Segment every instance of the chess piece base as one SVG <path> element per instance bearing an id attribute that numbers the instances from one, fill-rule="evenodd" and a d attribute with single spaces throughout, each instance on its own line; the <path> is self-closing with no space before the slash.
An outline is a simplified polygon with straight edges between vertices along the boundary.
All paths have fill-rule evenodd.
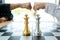
<path id="1" fill-rule="evenodd" d="M 34 36 L 41 36 L 41 31 L 40 32 L 36 32 L 35 31 Z"/>
<path id="2" fill-rule="evenodd" d="M 30 36 L 30 32 L 29 34 L 23 34 L 23 36 Z"/>

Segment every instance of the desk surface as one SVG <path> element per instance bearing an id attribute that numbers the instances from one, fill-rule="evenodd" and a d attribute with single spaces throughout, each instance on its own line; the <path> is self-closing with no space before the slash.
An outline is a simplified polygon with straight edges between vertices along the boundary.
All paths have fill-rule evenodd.
<path id="1" fill-rule="evenodd" d="M 4 21 L 6 22 L 1 22 L 0 24 L 0 28 L 8 24 L 10 21 Z"/>

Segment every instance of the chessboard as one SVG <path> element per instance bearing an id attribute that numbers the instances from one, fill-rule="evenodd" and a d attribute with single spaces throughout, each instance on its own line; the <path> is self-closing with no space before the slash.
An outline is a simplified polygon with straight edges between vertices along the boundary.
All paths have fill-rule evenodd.
<path id="1" fill-rule="evenodd" d="M 20 22 L 10 22 L 10 23 L 6 25 L 2 28 L 0 30 L 0 40 L 60 40 L 60 25 L 57 24 L 53 22 L 40 22 L 40 24 L 41 36 L 29 35 L 31 36 L 26 36 L 20 35 L 24 32 L 22 32 L 23 26 L 22 28 L 23 24 L 22 26 Z M 29 28 L 32 29 L 29 31 L 32 31 L 33 28 Z M 32 33 L 36 31 L 34 31 L 30 33 L 34 34 Z M 18 24 L 19 24 L 19 25 L 18 26 Z M 34 27 L 34 26 L 33 25 L 33 27 Z"/>

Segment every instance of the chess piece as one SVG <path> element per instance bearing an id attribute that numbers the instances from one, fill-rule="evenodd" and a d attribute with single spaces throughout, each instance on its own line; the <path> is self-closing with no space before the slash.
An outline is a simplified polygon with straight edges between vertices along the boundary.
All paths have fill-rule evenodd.
<path id="1" fill-rule="evenodd" d="M 40 26 L 39 27 L 40 21 L 39 22 L 40 19 L 39 14 L 37 14 L 36 17 L 36 29 L 34 30 L 36 30 L 35 34 L 36 36 L 40 36 L 41 35 Z"/>
<path id="2" fill-rule="evenodd" d="M 29 36 L 30 35 L 30 31 L 28 27 L 28 15 L 25 15 L 25 19 L 24 17 L 25 21 L 25 26 L 23 34 L 25 36 Z"/>

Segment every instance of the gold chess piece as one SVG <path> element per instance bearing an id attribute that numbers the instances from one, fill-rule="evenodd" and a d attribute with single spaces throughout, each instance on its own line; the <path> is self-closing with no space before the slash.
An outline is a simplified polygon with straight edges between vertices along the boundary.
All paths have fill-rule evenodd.
<path id="1" fill-rule="evenodd" d="M 25 36 L 30 36 L 30 31 L 28 27 L 28 15 L 26 14 L 24 18 L 25 22 L 25 26 L 23 34 Z"/>

